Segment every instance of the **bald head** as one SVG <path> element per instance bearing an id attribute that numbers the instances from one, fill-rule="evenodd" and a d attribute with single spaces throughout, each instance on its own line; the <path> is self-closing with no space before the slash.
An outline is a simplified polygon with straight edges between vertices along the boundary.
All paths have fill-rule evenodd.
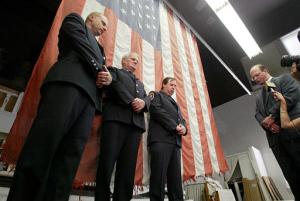
<path id="1" fill-rule="evenodd" d="M 271 77 L 268 71 L 267 67 L 261 64 L 257 64 L 257 65 L 252 66 L 250 70 L 250 75 L 252 80 L 256 82 L 257 84 L 261 85 L 265 84 L 266 81 Z"/>
<path id="2" fill-rule="evenodd" d="M 94 35 L 94 36 L 98 36 L 104 33 L 107 29 L 108 24 L 108 20 L 102 13 L 96 12 L 91 12 L 87 17 L 85 21 L 87 27 L 91 30 Z"/>

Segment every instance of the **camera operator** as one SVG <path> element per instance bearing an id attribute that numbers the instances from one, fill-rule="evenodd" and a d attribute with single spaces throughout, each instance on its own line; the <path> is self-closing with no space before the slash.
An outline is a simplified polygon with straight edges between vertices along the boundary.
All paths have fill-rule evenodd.
<path id="1" fill-rule="evenodd" d="M 291 67 L 291 71 L 290 71 L 293 78 L 296 79 L 299 83 L 300 85 L 300 71 L 298 70 L 300 67 L 299 66 L 300 64 L 298 64 L 295 62 L 294 61 Z"/>
<path id="2" fill-rule="evenodd" d="M 263 65 L 259 64 L 254 66 L 250 70 L 250 75 L 253 81 L 254 81 L 258 84 L 263 86 L 256 98 L 256 112 L 255 117 L 266 133 L 269 145 L 281 168 L 284 175 L 288 182 L 295 197 L 295 200 L 299 201 L 300 199 L 300 156 L 300 136 L 296 129 L 291 130 L 280 127 L 280 103 L 274 99 L 272 92 L 277 91 L 281 93 L 286 99 L 288 115 L 292 121 L 300 116 L 300 88 L 297 82 L 289 74 L 285 74 L 278 77 L 273 77 L 269 74 L 268 69 Z"/>
<path id="3" fill-rule="evenodd" d="M 282 67 L 290 67 L 291 65 L 291 70 L 290 72 L 293 78 L 297 80 L 299 83 L 300 81 L 300 56 L 296 55 L 296 56 L 283 55 L 280 62 Z"/>

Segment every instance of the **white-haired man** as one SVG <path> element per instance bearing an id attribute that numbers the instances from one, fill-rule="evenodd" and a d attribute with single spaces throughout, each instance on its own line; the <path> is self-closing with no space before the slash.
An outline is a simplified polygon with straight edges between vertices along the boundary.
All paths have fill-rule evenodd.
<path id="1" fill-rule="evenodd" d="M 111 86 L 107 86 L 105 102 L 103 108 L 103 122 L 100 143 L 100 152 L 99 163 L 96 182 L 95 201 L 110 201 L 110 186 L 113 169 L 116 164 L 113 198 L 114 201 L 127 201 L 131 200 L 133 191 L 134 180 L 138 149 L 142 135 L 145 130 L 145 125 L 144 112 L 147 112 L 150 104 L 150 100 L 147 96 L 142 82 L 137 79 L 133 73 L 136 69 L 139 61 L 139 56 L 133 52 L 122 57 L 122 69 L 111 67 L 108 68 L 113 78 Z"/>

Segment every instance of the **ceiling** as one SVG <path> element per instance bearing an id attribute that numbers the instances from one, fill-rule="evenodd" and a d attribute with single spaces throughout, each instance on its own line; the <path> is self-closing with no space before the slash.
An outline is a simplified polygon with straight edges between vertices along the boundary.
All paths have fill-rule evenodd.
<path id="1" fill-rule="evenodd" d="M 229 0 L 233 7 L 240 16 L 242 20 L 259 45 L 261 47 L 288 33 L 300 26 L 300 0 Z M 250 91 L 251 87 L 240 59 L 246 55 L 204 0 L 167 0 L 175 9 L 212 48 L 246 86 Z M 203 64 L 212 105 L 214 107 L 232 100 L 246 94 L 245 90 L 240 86 L 210 52 L 199 42 L 200 53 Z"/>
<path id="2" fill-rule="evenodd" d="M 0 8 L 1 23 L 2 27 L 0 31 L 0 62 L 0 83 L 18 90 L 24 90 L 35 62 L 43 45 L 60 2 L 60 0 L 17 0 L 13 1 L 9 0 L 2 0 L 2 4 Z M 230 0 L 230 2 L 246 25 L 260 46 L 263 46 L 293 30 L 300 26 L 300 0 Z M 243 83 L 250 89 L 250 86 L 240 60 L 245 54 L 226 29 L 221 23 L 204 0 L 165 0 L 180 13 L 190 25 L 194 28 L 225 62 Z M 247 93 L 242 88 L 231 76 L 206 48 L 199 41 L 199 47 L 211 101 L 213 107 L 220 105 L 243 95 Z"/>

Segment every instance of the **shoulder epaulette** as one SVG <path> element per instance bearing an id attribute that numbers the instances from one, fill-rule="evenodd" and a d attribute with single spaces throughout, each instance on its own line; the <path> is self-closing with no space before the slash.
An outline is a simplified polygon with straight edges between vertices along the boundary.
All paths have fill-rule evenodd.
<path id="1" fill-rule="evenodd" d="M 153 100 L 155 96 L 156 94 L 157 96 L 157 92 L 155 91 L 150 91 L 148 95 L 151 101 L 152 100 Z"/>

